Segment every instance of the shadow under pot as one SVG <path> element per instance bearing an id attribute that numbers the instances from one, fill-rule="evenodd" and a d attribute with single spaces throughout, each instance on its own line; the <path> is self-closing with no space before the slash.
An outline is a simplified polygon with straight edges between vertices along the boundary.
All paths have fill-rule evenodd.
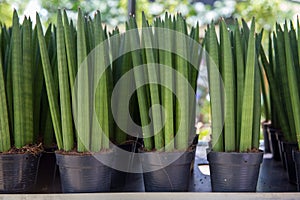
<path id="1" fill-rule="evenodd" d="M 37 182 L 35 192 L 38 193 L 60 193 L 61 191 L 59 172 L 58 168 L 56 164 L 56 159 L 54 151 L 57 149 L 55 148 L 46 148 L 42 154 L 40 159 L 38 173 L 37 178 Z"/>
<path id="2" fill-rule="evenodd" d="M 112 170 L 111 179 L 111 191 L 116 192 L 145 192 L 143 179 L 142 168 L 139 158 L 138 153 L 138 149 L 142 146 L 138 143 L 134 142 L 132 143 L 128 143 L 116 146 L 114 150 Z"/>
<path id="3" fill-rule="evenodd" d="M 215 152 L 211 151 L 207 156 L 209 163 L 211 180 L 212 192 L 255 192 L 256 190 L 260 167 L 263 159 L 263 152 L 253 153 L 247 153 L 225 152 Z"/>
<path id="4" fill-rule="evenodd" d="M 271 147 L 273 158 L 275 161 L 279 161 L 281 160 L 279 148 L 278 141 L 276 137 L 276 132 L 277 130 L 273 128 L 269 128 L 269 130 L 271 141 Z"/>
<path id="5" fill-rule="evenodd" d="M 286 162 L 285 154 L 283 150 L 284 134 L 280 131 L 276 131 L 275 136 L 276 134 L 276 139 L 278 143 L 278 147 L 279 151 L 280 159 L 282 163 L 283 167 L 286 170 L 287 169 Z"/>
<path id="6" fill-rule="evenodd" d="M 293 159 L 295 163 L 296 172 L 297 186 L 297 190 L 300 191 L 300 151 L 298 150 L 293 150 Z"/>
<path id="7" fill-rule="evenodd" d="M 33 193 L 35 188 L 39 162 L 40 158 L 40 153 L 36 155 L 27 153 L 25 154 L 0 154 L 0 193 Z"/>
<path id="8" fill-rule="evenodd" d="M 69 154 L 56 152 L 56 156 L 57 164 L 59 167 L 61 181 L 62 191 L 64 193 L 77 193 L 88 192 L 90 193 L 95 192 L 106 192 L 110 191 L 111 177 L 111 170 L 108 166 L 112 159 L 112 152 L 107 152 L 91 154 Z"/>
<path id="9" fill-rule="evenodd" d="M 267 153 L 271 153 L 270 140 L 268 131 L 269 133 L 269 130 L 268 130 L 271 124 L 268 122 L 263 122 L 262 125 L 263 134 L 264 138 L 264 152 Z"/>
<path id="10" fill-rule="evenodd" d="M 295 184 L 297 183 L 296 172 L 295 161 L 294 163 L 293 156 L 293 150 L 297 150 L 298 148 L 298 144 L 295 142 L 287 142 L 283 141 L 282 143 L 283 151 L 285 159 L 285 161 L 287 169 L 289 180 L 290 183 Z"/>
<path id="11" fill-rule="evenodd" d="M 191 165 L 195 155 L 195 148 L 189 151 L 183 152 L 144 152 L 140 153 L 140 159 L 142 164 L 143 174 L 144 183 L 146 192 L 187 192 L 189 187 Z"/>

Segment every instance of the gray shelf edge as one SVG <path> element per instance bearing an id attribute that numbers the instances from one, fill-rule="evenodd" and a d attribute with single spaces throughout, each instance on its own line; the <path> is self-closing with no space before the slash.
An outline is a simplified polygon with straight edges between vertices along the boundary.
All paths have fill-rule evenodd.
<path id="1" fill-rule="evenodd" d="M 70 199 L 75 200 L 79 199 L 88 200 L 97 200 L 101 199 L 110 200 L 142 200 L 153 200 L 157 199 L 162 200 L 166 200 L 170 199 L 175 200 L 193 200 L 197 199 L 206 200 L 215 200 L 222 199 L 239 200 L 243 199 L 256 200 L 271 200 L 282 199 L 287 200 L 300 199 L 300 193 L 200 193 L 195 192 L 191 193 L 91 193 L 69 194 L 1 194 L 0 197 L 1 200 L 35 200 L 39 199 L 44 200 L 51 200 L 64 199 L 62 200 Z"/>

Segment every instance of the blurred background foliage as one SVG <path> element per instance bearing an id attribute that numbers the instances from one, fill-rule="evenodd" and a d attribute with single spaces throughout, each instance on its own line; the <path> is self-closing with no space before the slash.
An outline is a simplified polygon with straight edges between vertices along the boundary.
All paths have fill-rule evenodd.
<path id="1" fill-rule="evenodd" d="M 246 21 L 250 21 L 254 15 L 256 19 L 256 24 L 258 29 L 264 28 L 265 30 L 269 31 L 273 30 L 274 26 L 276 22 L 283 23 L 285 19 L 293 19 L 296 13 L 298 15 L 296 8 L 300 9 L 299 8 L 299 4 L 295 2 L 290 1 L 276 0 L 253 0 L 249 1 L 240 1 L 237 5 L 236 3 L 235 11 L 232 15 L 237 18 L 242 18 L 246 20 Z"/>
<path id="2" fill-rule="evenodd" d="M 248 21 L 254 16 L 256 17 L 258 28 L 263 28 L 266 30 L 272 30 L 272 25 L 277 21 L 282 22 L 286 19 L 293 19 L 299 12 L 300 4 L 295 0 L 291 1 L 283 0 L 166 0 L 81 0 L 0 0 L 0 22 L 11 25 L 12 11 L 15 7 L 18 11 L 20 16 L 29 15 L 34 22 L 35 11 L 39 12 L 45 24 L 55 21 L 57 8 L 63 8 L 67 10 L 70 17 L 76 20 L 76 13 L 79 6 L 86 14 L 92 16 L 96 10 L 100 10 L 102 14 L 103 22 L 112 27 L 119 25 L 126 21 L 128 13 L 128 2 L 134 1 L 136 5 L 136 11 L 138 20 L 140 20 L 141 11 L 144 11 L 150 22 L 157 16 L 161 16 L 167 11 L 171 13 L 181 12 L 186 18 L 188 24 L 193 25 L 198 21 L 201 26 L 211 22 L 212 20 L 217 21 L 220 17 L 229 18 L 241 17 Z"/>

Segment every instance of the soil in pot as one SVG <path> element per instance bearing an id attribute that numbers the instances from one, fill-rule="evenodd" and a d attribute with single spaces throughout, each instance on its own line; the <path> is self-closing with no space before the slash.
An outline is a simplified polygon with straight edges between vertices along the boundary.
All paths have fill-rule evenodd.
<path id="1" fill-rule="evenodd" d="M 84 154 L 74 153 L 65 153 L 57 151 L 55 152 L 56 156 L 57 164 L 59 167 L 61 181 L 62 191 L 64 193 L 71 193 L 94 192 L 105 192 L 110 191 L 111 177 L 111 168 L 102 163 L 104 159 L 106 164 L 107 163 L 111 162 L 113 156 L 112 151 L 92 154 L 88 153 Z"/>
<path id="2" fill-rule="evenodd" d="M 41 154 L 41 150 L 39 146 L 27 146 L 20 149 L 12 149 L 8 152 L 0 154 L 0 193 L 33 193 L 35 189 L 39 162 Z"/>
<path id="3" fill-rule="evenodd" d="M 142 164 L 143 170 L 143 174 L 145 189 L 146 192 L 184 192 L 188 191 L 189 185 L 191 165 L 195 155 L 195 148 L 189 151 L 183 152 L 148 152 L 140 153 L 140 159 Z"/>
<path id="4" fill-rule="evenodd" d="M 289 180 L 290 183 L 295 184 L 297 183 L 296 172 L 295 161 L 294 163 L 293 156 L 293 150 L 297 150 L 298 148 L 298 147 L 297 143 L 293 142 L 282 142 L 283 150 L 285 157 L 285 161 L 286 163 Z"/>
<path id="5" fill-rule="evenodd" d="M 220 152 L 216 152 L 210 151 L 207 156 L 209 163 L 211 180 L 212 190 L 214 192 L 255 192 L 256 190 L 257 182 L 259 174 L 260 165 L 263 159 L 263 152 L 255 153 L 250 153 Z"/>

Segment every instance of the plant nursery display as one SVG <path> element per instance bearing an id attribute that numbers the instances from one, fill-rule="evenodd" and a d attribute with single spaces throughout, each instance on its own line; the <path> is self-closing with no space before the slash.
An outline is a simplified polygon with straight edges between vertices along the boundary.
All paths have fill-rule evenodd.
<path id="1" fill-rule="evenodd" d="M 68 16 L 67 11 L 58 9 L 56 21 L 45 26 L 36 13 L 36 25 L 27 17 L 21 22 L 16 10 L 13 14 L 13 22 L 10 28 L 0 22 L 0 193 L 64 192 L 68 193 L 125 192 L 189 192 L 191 181 L 199 181 L 192 175 L 198 139 L 195 126 L 197 105 L 196 90 L 205 75 L 207 98 L 210 108 L 211 145 L 206 156 L 209 166 L 212 192 L 255 192 L 264 153 L 260 148 L 260 126 L 263 126 L 265 153 L 273 153 L 273 162 L 278 162 L 286 170 L 290 183 L 300 185 L 300 101 L 299 97 L 300 87 L 300 21 L 295 28 L 292 21 L 274 25 L 276 29 L 268 35 L 268 46 L 263 45 L 263 30 L 256 32 L 255 18 L 248 24 L 243 20 L 221 20 L 216 23 L 212 21 L 203 32 L 204 38 L 200 38 L 201 29 L 198 23 L 191 28 L 181 13 L 174 15 L 166 13 L 150 22 L 142 12 L 142 21 L 139 25 L 135 16 L 129 16 L 125 23 L 113 28 L 102 22 L 100 11 L 95 12 L 93 16 L 86 16 L 80 8 L 75 21 Z M 57 176 L 56 166 L 59 170 L 59 185 L 52 187 Z M 266 121 L 261 122 L 262 108 Z"/>
<path id="2" fill-rule="evenodd" d="M 118 144 L 123 144 L 129 138 L 121 127 L 115 126 L 114 120 L 122 122 L 123 127 L 127 120 L 123 114 L 121 99 L 127 95 L 126 84 L 119 90 L 118 99 L 113 105 L 117 107 L 117 114 L 115 120 L 110 106 L 113 89 L 122 75 L 134 68 L 134 84 L 138 85 L 140 80 L 149 80 L 150 84 L 137 88 L 136 96 L 139 107 L 132 104 L 130 108 L 136 121 L 141 123 L 144 138 L 143 157 L 150 160 L 142 160 L 142 167 L 150 167 L 144 163 L 161 156 L 167 159 L 170 154 L 172 159 L 182 157 L 185 161 L 178 161 L 179 165 L 165 167 L 176 173 L 182 168 L 184 178 L 180 177 L 178 185 L 161 176 L 162 170 L 152 169 L 145 170 L 144 177 L 145 181 L 153 176 L 164 181 L 156 187 L 162 191 L 187 191 L 189 182 L 190 167 L 195 154 L 195 147 L 191 147 L 194 133 L 195 101 L 196 82 L 198 71 L 197 66 L 200 60 L 198 39 L 199 27 L 194 27 L 188 35 L 186 22 L 181 15 L 173 18 L 167 14 L 164 22 L 159 17 L 153 26 L 161 30 L 152 30 L 144 17 L 140 41 L 135 18 L 131 17 L 126 25 L 127 29 L 121 36 L 116 28 L 109 36 L 106 30 L 102 25 L 99 11 L 95 14 L 94 19 L 84 18 L 81 9 L 78 13 L 77 29 L 69 21 L 66 12 L 58 11 L 56 28 L 54 30 L 56 42 L 56 53 L 51 56 L 57 56 L 57 65 L 52 66 L 51 60 L 56 59 L 50 57 L 38 14 L 37 18 L 37 30 L 47 92 L 53 125 L 58 148 L 56 154 L 57 162 L 60 168 L 63 192 L 87 192 L 108 191 L 110 184 L 110 168 L 102 163 L 103 159 L 111 165 L 114 155 L 111 149 L 109 139 Z M 179 56 L 165 50 L 156 45 L 162 45 L 164 40 L 162 33 L 164 27 L 167 31 L 165 37 L 169 46 L 173 45 L 170 50 L 184 46 L 187 52 L 181 53 L 186 56 L 193 52 L 194 63 L 189 63 Z M 159 128 L 164 123 L 163 116 L 160 110 L 152 110 L 152 127 L 148 125 L 148 110 L 160 102 L 165 109 L 166 123 L 164 129 Z M 119 48 L 127 48 L 128 45 L 138 49 L 126 54 Z M 171 87 L 167 88 L 156 84 L 158 79 L 165 83 L 171 83 Z M 171 41 L 177 37 L 176 32 L 180 33 L 181 37 L 177 44 Z M 135 69 L 142 64 L 146 66 L 143 72 Z M 100 78 L 98 76 L 102 69 L 97 66 L 107 66 Z M 178 70 L 178 75 L 174 76 L 168 69 Z M 147 191 L 154 190 L 149 187 L 146 182 L 145 187 Z M 183 84 L 179 80 L 183 77 L 187 81 Z M 116 54 L 111 57 L 117 60 L 110 60 L 110 54 Z M 177 93 L 175 97 L 172 93 L 174 89 Z M 153 63 L 158 63 L 156 69 Z M 98 122 L 101 128 L 96 127 Z M 163 68 L 160 64 L 168 66 Z M 81 171 L 76 170 L 81 166 Z M 59 81 L 57 86 L 55 79 Z M 87 168 L 87 162 L 91 162 Z M 164 151 L 169 152 L 163 155 Z M 73 45 L 77 43 L 77 48 Z"/>
<path id="3" fill-rule="evenodd" d="M 208 69 L 212 115 L 212 151 L 207 154 L 210 167 L 212 188 L 213 191 L 255 191 L 261 162 L 264 154 L 258 150 L 259 145 L 260 113 L 260 78 L 258 62 L 257 46 L 256 43 L 260 44 L 261 34 L 255 34 L 255 22 L 253 18 L 250 29 L 244 21 L 241 30 L 236 22 L 233 30 L 229 30 L 223 19 L 220 23 L 220 40 L 218 41 L 215 30 L 214 24 L 210 25 L 206 33 L 206 48 L 210 57 L 208 60 L 209 65 Z"/>
<path id="4" fill-rule="evenodd" d="M 297 141 L 299 128 L 299 116 L 298 112 L 299 108 L 299 90 L 297 86 L 299 81 L 297 76 L 299 69 L 298 42 L 297 35 L 299 35 L 299 30 L 297 34 L 292 21 L 288 22 L 286 21 L 283 29 L 280 24 L 276 24 L 276 31 L 271 35 L 269 40 L 269 60 L 267 60 L 265 53 L 261 47 L 261 58 L 270 86 L 271 95 L 274 105 L 274 110 L 276 111 L 278 118 L 278 122 L 273 126 L 282 132 L 282 136 L 279 140 L 279 150 L 281 150 L 281 157 L 285 167 L 286 166 L 289 177 L 289 181 L 292 183 L 296 183 L 296 172 L 295 165 L 292 154 L 293 150 L 299 149 Z M 297 25 L 299 29 L 299 22 Z"/>

